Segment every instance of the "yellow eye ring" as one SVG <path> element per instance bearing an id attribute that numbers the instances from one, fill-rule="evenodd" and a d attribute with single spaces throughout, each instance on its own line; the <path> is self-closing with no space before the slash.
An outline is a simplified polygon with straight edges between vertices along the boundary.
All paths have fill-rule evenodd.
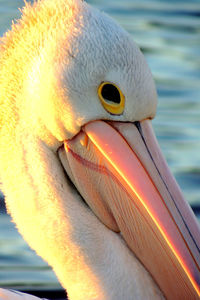
<path id="1" fill-rule="evenodd" d="M 101 102 L 104 108 L 110 113 L 115 115 L 119 115 L 123 113 L 125 105 L 125 97 L 121 91 L 118 86 L 110 82 L 103 82 L 99 85 L 98 90 L 98 95 Z"/>

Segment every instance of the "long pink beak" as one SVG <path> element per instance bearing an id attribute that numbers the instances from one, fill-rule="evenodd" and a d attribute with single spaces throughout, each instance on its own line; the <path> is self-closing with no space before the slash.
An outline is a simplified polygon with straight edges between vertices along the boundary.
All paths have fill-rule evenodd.
<path id="1" fill-rule="evenodd" d="M 169 170 L 160 150 L 152 129 L 150 119 L 141 122 L 129 123 L 96 121 L 86 124 L 81 132 L 71 140 L 65 142 L 65 149 L 59 151 L 60 158 L 69 176 L 87 203 L 104 224 L 114 231 L 120 231 L 128 245 L 151 274 L 163 292 L 167 299 L 200 299 L 200 230 L 192 210 L 184 199 L 176 182 Z"/>

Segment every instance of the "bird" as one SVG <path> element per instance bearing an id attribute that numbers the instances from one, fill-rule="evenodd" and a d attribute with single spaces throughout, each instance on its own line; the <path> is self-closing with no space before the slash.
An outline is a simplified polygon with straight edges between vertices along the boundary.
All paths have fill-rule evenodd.
<path id="1" fill-rule="evenodd" d="M 200 294 L 200 250 L 200 230 L 196 219 L 190 207 L 185 200 L 163 157 L 152 128 L 151 121 L 156 116 L 157 94 L 151 72 L 139 48 L 126 31 L 107 15 L 81 0 L 39 0 L 31 4 L 27 2 L 22 10 L 22 16 L 0 40 L 0 174 L 7 210 L 20 233 L 28 243 L 54 270 L 61 284 L 67 291 L 69 299 L 131 300 L 146 299 L 200 299 Z M 20 299 L 27 297 L 14 292 L 0 289 L 0 299 L 14 299 L 13 293 Z"/>

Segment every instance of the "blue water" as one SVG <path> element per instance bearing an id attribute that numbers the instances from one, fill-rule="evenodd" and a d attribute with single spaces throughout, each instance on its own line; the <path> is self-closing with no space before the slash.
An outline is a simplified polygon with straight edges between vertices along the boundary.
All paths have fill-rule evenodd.
<path id="1" fill-rule="evenodd" d="M 189 203 L 193 205 L 200 204 L 200 156 L 199 152 L 200 146 L 200 0 L 180 1 L 169 0 L 165 1 L 140 0 L 136 1 L 132 0 L 90 0 L 88 2 L 112 16 L 131 34 L 133 38 L 140 46 L 144 53 L 152 71 L 156 82 L 159 98 L 157 116 L 153 123 L 159 142 L 172 171 L 179 183 Z M 0 285 L 5 287 L 36 288 L 54 288 L 59 287 L 56 277 L 50 269 L 28 246 L 22 239 L 6 214 L 2 212 L 0 216 Z M 0 0 L 0 37 L 10 26 L 11 20 L 20 17 L 20 12 L 16 9 L 23 6 L 23 0 Z"/>

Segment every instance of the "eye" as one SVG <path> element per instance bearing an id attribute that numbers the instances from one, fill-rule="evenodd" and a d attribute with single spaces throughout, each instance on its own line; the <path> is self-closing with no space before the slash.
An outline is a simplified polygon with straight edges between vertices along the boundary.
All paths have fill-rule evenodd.
<path id="1" fill-rule="evenodd" d="M 98 88 L 98 95 L 101 102 L 103 106 L 109 113 L 117 115 L 122 114 L 125 104 L 125 98 L 118 86 L 110 82 L 102 82 Z"/>

